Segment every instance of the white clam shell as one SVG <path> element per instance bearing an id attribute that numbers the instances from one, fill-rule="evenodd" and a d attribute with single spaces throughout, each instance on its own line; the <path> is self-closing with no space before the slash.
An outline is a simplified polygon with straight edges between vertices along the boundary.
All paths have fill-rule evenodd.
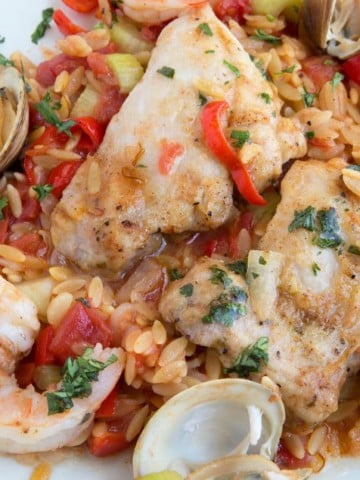
<path id="1" fill-rule="evenodd" d="M 166 402 L 154 415 L 145 427 L 136 444 L 133 459 L 134 478 L 150 473 L 165 470 L 175 470 L 184 475 L 204 464 L 229 455 L 248 454 L 260 454 L 267 458 L 273 458 L 280 438 L 285 417 L 284 406 L 278 393 L 260 384 L 248 380 L 227 378 L 198 384 L 176 395 Z"/>

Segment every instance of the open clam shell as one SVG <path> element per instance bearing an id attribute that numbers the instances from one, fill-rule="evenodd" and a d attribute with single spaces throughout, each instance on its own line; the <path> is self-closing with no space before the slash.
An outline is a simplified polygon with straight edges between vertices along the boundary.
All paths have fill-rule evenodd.
<path id="1" fill-rule="evenodd" d="M 304 0 L 301 17 L 300 26 L 300 34 L 303 40 L 341 59 L 347 58 L 359 52 L 360 50 L 360 0 Z"/>
<path id="2" fill-rule="evenodd" d="M 172 398 L 154 414 L 138 439 L 133 458 L 134 478 L 153 472 L 168 470 L 174 470 L 185 476 L 190 472 L 209 462 L 231 455 L 259 454 L 266 458 L 273 458 L 277 447 L 285 418 L 284 406 L 278 393 L 260 384 L 247 380 L 230 378 L 211 381 L 199 384 L 180 393 Z"/>
<path id="3" fill-rule="evenodd" d="M 20 151 L 26 139 L 29 122 L 29 111 L 24 82 L 19 72 L 13 67 L 5 67 L 0 70 L 0 171 L 4 170 L 16 157 Z"/>

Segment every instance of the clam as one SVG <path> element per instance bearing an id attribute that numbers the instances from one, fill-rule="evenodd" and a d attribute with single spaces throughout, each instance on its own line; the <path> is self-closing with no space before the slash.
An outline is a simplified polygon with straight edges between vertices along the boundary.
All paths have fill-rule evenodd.
<path id="1" fill-rule="evenodd" d="M 171 470 L 185 476 L 211 462 L 230 457 L 249 454 L 260 455 L 264 459 L 270 459 L 274 457 L 280 437 L 285 416 L 283 404 L 277 390 L 248 380 L 227 378 L 198 384 L 176 395 L 166 402 L 153 416 L 144 429 L 138 440 L 134 451 L 133 462 L 134 477 L 136 477 L 156 472 Z"/>
<path id="2" fill-rule="evenodd" d="M 343 59 L 347 58 L 360 51 L 360 0 L 304 0 L 300 24 L 301 37 L 313 45 L 327 51 L 331 55 Z"/>
<path id="3" fill-rule="evenodd" d="M 16 68 L 11 67 L 5 67 L 0 70 L 0 171 L 5 169 L 16 157 L 20 151 L 26 139 L 29 121 L 29 110 L 24 81 Z"/>

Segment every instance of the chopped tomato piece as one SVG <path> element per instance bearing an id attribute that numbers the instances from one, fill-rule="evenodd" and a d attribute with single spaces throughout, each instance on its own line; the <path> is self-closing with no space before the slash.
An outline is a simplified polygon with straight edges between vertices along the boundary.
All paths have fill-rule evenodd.
<path id="1" fill-rule="evenodd" d="M 8 231 L 9 223 L 8 219 L 1 219 L 0 222 L 0 244 L 6 243 L 5 242 L 7 237 Z"/>
<path id="2" fill-rule="evenodd" d="M 53 19 L 61 33 L 66 36 L 68 35 L 72 35 L 80 33 L 85 31 L 82 27 L 78 25 L 73 23 L 65 14 L 62 10 L 58 9 L 56 10 L 55 10 L 53 15 Z"/>
<path id="3" fill-rule="evenodd" d="M 360 85 L 360 54 L 359 54 L 350 58 L 344 62 L 343 66 L 343 70 L 347 77 Z"/>
<path id="4" fill-rule="evenodd" d="M 215 14 L 222 20 L 231 18 L 235 20 L 239 23 L 244 23 L 244 15 L 250 13 L 252 9 L 251 10 L 250 0 L 217 0 L 213 7 Z"/>
<path id="5" fill-rule="evenodd" d="M 81 66 L 86 67 L 87 63 L 86 58 L 78 57 L 73 57 L 63 54 L 59 54 L 51 59 L 40 63 L 37 68 L 36 75 L 36 79 L 39 83 L 45 87 L 49 87 L 53 85 L 58 74 L 65 70 L 71 73 L 77 68 Z"/>
<path id="6" fill-rule="evenodd" d="M 35 165 L 31 157 L 26 155 L 23 164 L 25 174 L 30 185 L 35 185 L 36 183 L 35 170 Z"/>
<path id="7" fill-rule="evenodd" d="M 22 207 L 22 212 L 19 218 L 18 219 L 19 223 L 21 221 L 36 220 L 38 217 L 40 213 L 41 209 L 39 202 L 36 198 L 31 197 L 27 194 L 26 196 L 22 198 L 23 208 Z"/>
<path id="8" fill-rule="evenodd" d="M 9 242 L 9 245 L 16 247 L 22 251 L 26 254 L 35 256 L 40 257 L 45 257 L 47 252 L 47 246 L 45 242 L 41 236 L 37 233 L 29 232 L 16 239 Z"/>
<path id="9" fill-rule="evenodd" d="M 76 301 L 70 308 L 65 315 L 60 324 L 57 328 L 53 339 L 50 346 L 51 351 L 59 361 L 64 362 L 69 357 L 73 357 L 82 354 L 85 348 L 89 346 L 95 346 L 96 343 L 100 343 L 105 347 L 110 346 L 111 332 L 105 321 L 105 317 L 98 309 L 86 307 L 81 301 Z"/>
<path id="10" fill-rule="evenodd" d="M 328 56 L 314 56 L 305 58 L 302 62 L 302 69 L 310 78 L 313 82 L 317 90 L 320 90 L 325 83 L 333 78 L 335 73 L 339 71 L 341 67 L 332 57 Z"/>
<path id="11" fill-rule="evenodd" d="M 95 9 L 98 5 L 98 0 L 63 0 L 63 3 L 69 7 L 70 8 L 80 13 L 88 13 Z"/>
<path id="12" fill-rule="evenodd" d="M 82 131 L 85 134 L 89 137 L 93 144 L 94 149 L 98 148 L 104 137 L 105 129 L 104 125 L 94 118 L 89 116 L 85 117 L 79 117 L 75 119 L 75 120 Z"/>
<path id="13" fill-rule="evenodd" d="M 55 364 L 55 358 L 54 354 L 50 351 L 49 347 L 51 342 L 55 335 L 55 329 L 50 324 L 41 330 L 36 340 L 35 347 L 35 365 L 37 366 L 51 364 Z"/>
<path id="14" fill-rule="evenodd" d="M 228 168 L 237 187 L 242 196 L 250 203 L 257 205 L 263 205 L 266 203 L 264 199 L 257 191 L 247 170 L 242 164 L 235 151 L 226 138 L 222 129 L 220 115 L 230 107 L 226 101 L 214 101 L 205 105 L 201 113 L 201 124 L 206 144 L 213 154 Z"/>
<path id="15" fill-rule="evenodd" d="M 104 435 L 95 437 L 91 435 L 88 440 L 88 444 L 89 450 L 91 454 L 98 457 L 102 457 L 107 456 L 125 449 L 131 443 L 126 440 L 126 430 L 122 432 L 106 432 Z"/>
<path id="16" fill-rule="evenodd" d="M 77 170 L 80 166 L 82 162 L 80 161 L 65 161 L 53 168 L 50 172 L 47 179 L 47 183 L 52 184 L 53 188 L 51 192 L 56 198 L 60 198 L 63 191 L 70 182 Z"/>
<path id="17" fill-rule="evenodd" d="M 96 411 L 95 418 L 109 419 L 115 417 L 117 413 L 116 406 L 117 408 L 117 402 L 116 402 L 118 395 L 118 386 L 115 386 L 115 387 L 111 392 L 105 399 L 101 404 L 98 410 Z"/>
<path id="18" fill-rule="evenodd" d="M 24 361 L 19 363 L 16 369 L 15 374 L 16 379 L 18 384 L 20 388 L 25 388 L 32 383 L 33 378 L 35 369 L 35 364 L 32 362 Z"/>
<path id="19" fill-rule="evenodd" d="M 113 72 L 107 63 L 105 54 L 104 54 L 97 52 L 91 52 L 87 57 L 87 62 L 89 67 L 93 72 L 96 76 L 103 76 L 101 75 L 113 76 Z"/>
<path id="20" fill-rule="evenodd" d="M 121 94 L 118 87 L 111 87 L 104 85 L 100 93 L 100 98 L 95 108 L 94 116 L 98 119 L 98 121 L 106 125 L 111 119 L 120 109 L 127 95 Z"/>
<path id="21" fill-rule="evenodd" d="M 177 157 L 183 155 L 185 150 L 183 146 L 176 142 L 169 142 L 166 140 L 161 141 L 161 149 L 160 156 L 158 162 L 158 167 L 161 174 L 165 175 L 169 174 L 172 168 Z"/>

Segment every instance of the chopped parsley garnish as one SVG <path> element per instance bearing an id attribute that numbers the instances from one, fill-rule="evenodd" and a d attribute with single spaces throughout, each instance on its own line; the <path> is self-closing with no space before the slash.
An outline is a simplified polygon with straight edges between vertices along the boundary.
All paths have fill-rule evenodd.
<path id="1" fill-rule="evenodd" d="M 70 357 L 66 361 L 63 368 L 63 377 L 62 384 L 59 390 L 52 392 L 47 392 L 45 395 L 47 399 L 49 415 L 60 413 L 72 408 L 74 398 L 83 398 L 87 397 L 91 394 L 92 390 L 91 382 L 97 381 L 99 372 L 103 370 L 118 359 L 115 355 L 111 355 L 105 363 L 91 358 L 93 352 L 93 348 L 87 348 L 82 356 L 74 359 Z"/>
<path id="2" fill-rule="evenodd" d="M 233 145 L 236 148 L 240 148 L 250 139 L 250 135 L 249 131 L 233 130 L 232 131 L 230 137 L 234 140 Z"/>
<path id="3" fill-rule="evenodd" d="M 315 262 L 313 262 L 312 267 L 312 271 L 315 276 L 317 276 L 317 274 L 320 270 L 321 272 L 321 269 L 317 263 Z"/>
<path id="4" fill-rule="evenodd" d="M 262 362 L 266 365 L 268 361 L 269 357 L 268 353 L 269 345 L 269 337 L 260 337 L 255 343 L 246 347 L 236 359 L 233 365 L 229 368 L 225 368 L 224 371 L 226 373 L 236 373 L 240 377 L 248 377 L 251 373 L 255 373 L 260 371 L 261 366 Z"/>
<path id="5" fill-rule="evenodd" d="M 49 184 L 39 184 L 32 187 L 32 188 L 38 195 L 38 200 L 40 201 L 44 200 L 49 193 L 53 190 L 53 185 Z"/>
<path id="6" fill-rule="evenodd" d="M 213 33 L 209 25 L 205 22 L 198 25 L 198 29 L 204 34 L 208 36 L 213 36 Z"/>
<path id="7" fill-rule="evenodd" d="M 309 140 L 313 139 L 315 136 L 315 132 L 313 131 L 309 131 L 305 133 L 306 138 Z"/>
<path id="8" fill-rule="evenodd" d="M 223 64 L 229 68 L 229 70 L 230 70 L 234 73 L 237 78 L 240 77 L 240 72 L 238 68 L 226 60 L 223 60 Z"/>
<path id="9" fill-rule="evenodd" d="M 334 90 L 340 82 L 344 79 L 344 75 L 339 72 L 335 72 L 335 73 L 331 81 L 330 82 L 333 88 Z"/>
<path id="10" fill-rule="evenodd" d="M 255 272 L 252 272 L 252 276 L 254 280 L 259 277 L 259 274 Z"/>
<path id="11" fill-rule="evenodd" d="M 286 73 L 293 73 L 295 71 L 296 67 L 296 65 L 292 65 L 292 66 L 282 69 L 279 73 L 281 74 Z"/>
<path id="12" fill-rule="evenodd" d="M 353 164 L 355 165 L 350 165 L 345 168 L 348 169 L 352 169 L 350 170 L 360 171 L 360 165 Z"/>
<path id="13" fill-rule="evenodd" d="M 157 70 L 157 72 L 166 77 L 171 79 L 174 78 L 175 73 L 175 69 L 171 67 L 165 66 L 164 66 Z"/>
<path id="14" fill-rule="evenodd" d="M 168 270 L 168 274 L 170 281 L 174 281 L 180 279 L 184 277 L 184 274 L 180 272 L 177 268 L 173 268 Z"/>
<path id="15" fill-rule="evenodd" d="M 355 245 L 350 245 L 348 249 L 348 252 L 356 255 L 360 255 L 360 248 Z"/>
<path id="16" fill-rule="evenodd" d="M 264 265 L 268 264 L 267 263 L 266 259 L 262 256 L 260 256 L 258 262 L 259 260 L 259 264 Z"/>
<path id="17" fill-rule="evenodd" d="M 267 20 L 271 22 L 272 22 L 276 19 L 275 18 L 273 15 L 269 14 L 267 14 L 266 17 Z"/>
<path id="18" fill-rule="evenodd" d="M 4 217 L 3 210 L 8 204 L 8 198 L 6 197 L 1 197 L 0 200 L 0 219 L 1 221 Z"/>
<path id="19" fill-rule="evenodd" d="M 179 290 L 181 295 L 182 295 L 185 297 L 191 297 L 193 293 L 193 285 L 190 283 L 183 285 Z"/>
<path id="20" fill-rule="evenodd" d="M 314 207 L 308 206 L 307 208 L 301 211 L 295 211 L 293 220 L 289 226 L 288 229 L 289 232 L 292 232 L 300 228 L 303 228 L 310 231 L 314 231 L 315 229 L 316 211 Z"/>
<path id="21" fill-rule="evenodd" d="M 210 279 L 211 283 L 219 285 L 222 285 L 225 289 L 229 287 L 232 283 L 232 281 L 224 270 L 216 266 L 212 266 L 211 265 L 210 270 L 212 273 L 212 275 Z"/>
<path id="22" fill-rule="evenodd" d="M 334 248 L 338 246 L 342 243 L 342 239 L 340 235 L 340 228 L 338 223 L 337 218 L 336 210 L 332 207 L 327 210 L 324 209 L 317 212 L 317 217 L 316 217 L 319 225 L 318 230 L 318 234 L 313 238 L 313 243 L 321 248 Z"/>
<path id="23" fill-rule="evenodd" d="M 263 63 L 260 59 L 256 59 L 253 55 L 249 55 L 250 57 L 250 58 L 256 67 L 260 72 L 262 76 L 265 80 L 269 80 L 268 74 L 264 68 Z"/>
<path id="24" fill-rule="evenodd" d="M 45 34 L 46 30 L 50 27 L 50 23 L 52 19 L 54 11 L 54 9 L 52 8 L 47 8 L 42 11 L 42 19 L 31 36 L 31 39 L 33 43 L 37 44 L 40 38 L 41 39 Z"/>
<path id="25" fill-rule="evenodd" d="M 282 44 L 282 42 L 281 38 L 273 35 L 268 34 L 263 30 L 258 28 L 253 36 L 252 34 L 252 38 L 266 42 L 274 45 L 278 45 Z"/>
<path id="26" fill-rule="evenodd" d="M 247 269 L 247 262 L 245 261 L 237 260 L 237 261 L 230 263 L 226 264 L 226 267 L 231 271 L 245 278 L 246 277 Z"/>
<path id="27" fill-rule="evenodd" d="M 200 106 L 204 106 L 207 102 L 208 101 L 206 96 L 202 95 L 204 94 L 199 93 L 199 96 Z"/>
<path id="28" fill-rule="evenodd" d="M 69 120 L 65 121 L 61 120 L 54 110 L 58 109 L 58 101 L 51 105 L 51 99 L 50 94 L 48 91 L 43 98 L 39 103 L 34 104 L 35 109 L 40 113 L 47 122 L 55 126 L 58 132 L 63 132 L 70 136 L 71 136 L 71 132 L 69 129 L 77 123 L 73 120 Z"/>
<path id="29" fill-rule="evenodd" d="M 265 92 L 261 92 L 263 93 L 260 93 L 260 97 L 264 100 L 266 104 L 270 104 L 271 102 L 271 98 L 269 94 Z"/>
<path id="30" fill-rule="evenodd" d="M 4 43 L 6 39 L 5 38 L 4 36 L 0 36 L 0 44 Z"/>
<path id="31" fill-rule="evenodd" d="M 315 94 L 313 94 L 307 91 L 306 87 L 304 85 L 304 92 L 302 96 L 304 103 L 306 106 L 307 107 L 311 107 L 313 103 L 315 98 Z"/>
<path id="32" fill-rule="evenodd" d="M 14 65 L 13 61 L 12 61 L 8 59 L 2 54 L 0 52 L 0 65 L 7 66 L 14 66 Z"/>
<path id="33" fill-rule="evenodd" d="M 210 54 L 215 53 L 215 50 L 211 49 L 209 50 L 207 50 L 203 53 L 207 54 Z"/>
<path id="34" fill-rule="evenodd" d="M 335 64 L 335 63 L 334 61 L 330 59 L 326 59 L 324 62 L 324 65 L 331 66 Z"/>
<path id="35" fill-rule="evenodd" d="M 202 323 L 207 324 L 217 323 L 228 327 L 232 326 L 236 318 L 247 314 L 247 308 L 244 303 L 246 302 L 248 297 L 245 291 L 237 286 L 234 286 L 225 291 L 210 303 L 210 308 L 209 313 L 202 318 Z"/>

